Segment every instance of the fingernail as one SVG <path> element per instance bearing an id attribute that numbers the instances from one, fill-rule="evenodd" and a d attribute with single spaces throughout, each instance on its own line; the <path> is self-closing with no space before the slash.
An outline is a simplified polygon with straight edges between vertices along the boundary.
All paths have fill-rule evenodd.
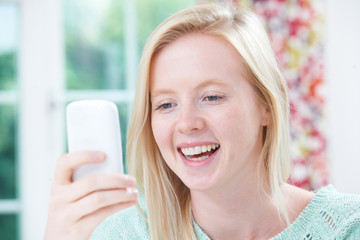
<path id="1" fill-rule="evenodd" d="M 138 190 L 135 188 L 127 188 L 126 191 L 128 195 L 134 196 L 134 197 L 138 195 Z"/>

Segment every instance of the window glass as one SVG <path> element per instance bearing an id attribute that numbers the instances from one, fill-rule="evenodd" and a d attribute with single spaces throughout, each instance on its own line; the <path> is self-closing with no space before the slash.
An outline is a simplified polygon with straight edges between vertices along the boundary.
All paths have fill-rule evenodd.
<path id="1" fill-rule="evenodd" d="M 124 10 L 122 6 L 124 1 L 101 0 L 94 1 L 80 0 L 64 0 L 65 18 L 66 70 L 66 77 L 67 89 L 125 89 L 124 54 L 123 28 L 124 23 L 123 16 Z"/>
<path id="2" fill-rule="evenodd" d="M 90 1 L 82 0 L 64 0 L 65 18 L 66 69 L 66 77 L 67 89 L 127 89 L 125 77 L 126 72 L 125 65 L 125 30 L 126 26 L 125 11 L 127 11 L 125 1 L 119 0 Z M 175 12 L 194 3 L 194 0 L 176 0 L 172 1 L 160 0 L 137 0 L 136 5 L 135 20 L 137 29 L 139 54 L 147 38 L 157 25 L 166 18 Z"/>
<path id="3" fill-rule="evenodd" d="M 1 239 L 10 239 L 8 240 L 18 239 L 18 210 L 11 210 L 7 209 L 7 203 L 12 203 L 17 201 L 17 164 L 16 166 L 17 158 L 16 150 L 17 142 L 17 114 L 18 108 L 16 103 L 17 97 L 16 93 L 17 87 L 17 61 L 19 18 L 18 5 L 15 3 L 10 3 L 0 2 L 0 227 Z"/>
<path id="4" fill-rule="evenodd" d="M 0 143 L 0 199 L 16 198 L 16 171 L 15 167 L 16 159 L 16 109 L 14 97 L 14 91 L 16 87 L 16 70 L 17 66 L 16 62 L 17 56 L 17 40 L 18 18 L 17 5 L 8 3 L 0 3 L 0 15 L 1 19 L 0 24 L 0 101 L 0 134 L 1 138 Z"/>
<path id="5" fill-rule="evenodd" d="M 0 90 L 10 90 L 15 88 L 15 83 L 14 79 L 16 68 L 16 53 L 12 51 L 3 51 L 3 53 L 0 49 Z M 0 28 L 1 30 L 1 25 Z M 1 33 L 0 34 L 3 36 Z"/>
<path id="6" fill-rule="evenodd" d="M 68 91 L 80 90 L 86 94 L 82 94 L 81 98 L 94 98 L 93 91 L 102 90 L 96 93 L 96 98 L 103 98 L 108 100 L 106 90 L 120 90 L 129 96 L 133 95 L 131 86 L 127 86 L 127 82 L 126 78 L 131 70 L 126 69 L 127 63 L 133 59 L 139 59 L 143 47 L 146 40 L 150 34 L 160 22 L 175 12 L 194 3 L 194 0 L 175 0 L 171 1 L 159 0 L 140 0 L 130 3 L 123 0 L 95 0 L 91 1 L 83 0 L 63 0 L 64 5 L 66 64 L 66 87 Z M 115 101 L 119 109 L 124 160 L 125 162 L 126 141 L 126 137 L 129 115 L 129 109 L 131 109 L 131 99 L 119 100 Z M 135 43 L 136 49 L 130 49 L 129 44 Z M 74 97 L 66 100 L 71 101 L 76 100 L 76 96 L 72 95 Z M 129 28 L 134 36 L 124 35 L 129 33 Z M 128 8 L 134 6 L 134 11 Z"/>
<path id="7" fill-rule="evenodd" d="M 19 239 L 17 228 L 18 216 L 14 214 L 7 214 L 5 215 L 0 215 L 0 227 L 1 239 L 12 240 Z"/>
<path id="8" fill-rule="evenodd" d="M 1 138 L 0 145 L 0 199 L 11 199 L 16 198 L 17 193 L 16 182 L 17 177 L 16 176 L 16 166 L 15 162 L 16 156 L 15 152 L 16 146 L 16 110 L 14 106 L 8 106 L 0 105 L 0 134 Z"/>
<path id="9" fill-rule="evenodd" d="M 0 65 L 0 90 L 14 90 L 16 86 L 16 82 L 15 80 L 16 74 L 17 44 L 18 18 L 18 10 L 16 4 L 6 3 L 0 3 Z"/>
<path id="10" fill-rule="evenodd" d="M 195 0 L 175 0 L 171 1 L 165 0 L 137 0 L 136 3 L 138 28 L 139 44 L 139 49 L 142 50 L 148 37 L 155 28 L 164 20 L 171 15 L 180 10 L 195 3 Z"/>

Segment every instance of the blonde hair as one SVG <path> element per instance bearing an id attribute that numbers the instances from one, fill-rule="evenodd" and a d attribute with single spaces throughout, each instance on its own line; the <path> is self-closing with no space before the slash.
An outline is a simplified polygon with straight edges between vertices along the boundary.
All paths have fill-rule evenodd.
<path id="1" fill-rule="evenodd" d="M 242 57 L 247 68 L 248 78 L 259 98 L 261 103 L 268 109 L 271 120 L 268 126 L 264 128 L 263 146 L 258 167 L 259 182 L 268 183 L 271 195 L 277 205 L 279 215 L 288 220 L 282 197 L 280 187 L 287 179 L 289 175 L 289 110 L 287 96 L 287 85 L 280 72 L 265 29 L 258 17 L 250 11 L 244 9 L 238 10 L 232 5 L 214 4 L 201 4 L 186 9 L 172 16 L 163 22 L 152 34 L 146 43 L 140 63 L 139 74 L 135 99 L 128 135 L 127 154 L 129 173 L 137 178 L 140 191 L 144 193 L 146 199 L 148 214 L 147 218 L 152 239 L 195 239 L 190 204 L 190 191 L 170 169 L 166 164 L 156 144 L 151 127 L 151 107 L 149 87 L 150 66 L 154 55 L 172 42 L 188 33 L 199 32 L 220 37 L 232 44 Z"/>

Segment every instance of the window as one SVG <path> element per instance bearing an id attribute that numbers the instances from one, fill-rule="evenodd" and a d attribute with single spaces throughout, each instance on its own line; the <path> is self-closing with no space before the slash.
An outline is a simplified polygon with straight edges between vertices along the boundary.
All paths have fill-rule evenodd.
<path id="1" fill-rule="evenodd" d="M 57 158 L 66 151 L 65 141 L 65 106 L 68 102 L 80 99 L 97 98 L 111 100 L 119 106 L 123 142 L 125 151 L 127 126 L 135 89 L 139 57 L 146 39 L 155 26 L 175 11 L 192 4 L 194 0 L 140 0 L 136 1 L 114 0 L 0 0 L 0 156 L 0 190 L 0 231 L 3 239 L 42 239 L 44 234 L 50 190 L 50 186 Z"/>
<path id="2" fill-rule="evenodd" d="M 108 99 L 118 104 L 122 134 L 123 152 L 126 148 L 126 135 L 136 82 L 137 67 L 141 52 L 147 38 L 156 26 L 171 14 L 182 8 L 191 5 L 194 1 L 186 0 L 169 1 L 161 0 L 151 0 L 128 1 L 112 0 L 104 1 L 64 0 L 66 65 L 66 102 L 79 99 L 94 98 Z M 124 153 L 124 162 L 126 157 Z"/>

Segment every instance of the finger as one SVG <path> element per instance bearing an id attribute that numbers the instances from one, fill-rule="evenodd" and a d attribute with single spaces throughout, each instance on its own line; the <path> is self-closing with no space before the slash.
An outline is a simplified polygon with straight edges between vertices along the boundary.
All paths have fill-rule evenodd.
<path id="1" fill-rule="evenodd" d="M 105 155 L 103 152 L 97 151 L 80 151 L 78 152 L 68 153 L 62 156 L 58 159 L 56 168 L 55 172 L 54 183 L 57 184 L 68 184 L 72 182 L 72 177 L 74 169 L 80 166 L 87 164 L 95 163 L 99 163 L 105 160 Z"/>
<path id="2" fill-rule="evenodd" d="M 93 175 L 82 178 L 72 184 L 67 191 L 73 194 L 66 194 L 66 201 L 71 202 L 76 201 L 94 192 L 99 191 L 115 189 L 121 189 L 125 190 L 127 188 L 134 188 L 136 185 L 136 179 L 132 176 L 121 174 L 112 175 Z"/>
<path id="3" fill-rule="evenodd" d="M 95 192 L 83 198 L 76 202 L 71 205 L 71 211 L 77 216 L 79 220 L 85 216 L 94 213 L 100 209 L 116 204 L 137 201 L 138 192 L 135 188 L 129 188 L 125 190 L 113 190 L 101 191 Z"/>
<path id="4" fill-rule="evenodd" d="M 83 235 L 86 235 L 86 239 L 89 239 L 96 227 L 108 217 L 122 210 L 130 207 L 136 204 L 136 201 L 130 201 L 132 202 L 128 202 L 111 205 L 98 210 L 86 216 L 79 222 L 78 221 L 77 227 L 78 231 L 84 232 L 88 233 Z"/>

